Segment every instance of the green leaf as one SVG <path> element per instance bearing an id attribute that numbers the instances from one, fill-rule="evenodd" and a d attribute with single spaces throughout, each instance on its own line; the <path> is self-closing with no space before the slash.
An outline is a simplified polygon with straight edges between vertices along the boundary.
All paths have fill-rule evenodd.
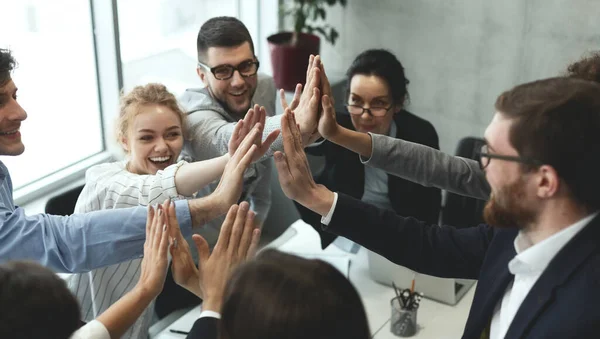
<path id="1" fill-rule="evenodd" d="M 325 9 L 321 8 L 319 8 L 316 13 L 318 13 L 322 20 L 325 20 L 326 18 L 326 13 Z"/>
<path id="2" fill-rule="evenodd" d="M 330 41 L 332 45 L 335 45 L 335 43 L 338 37 L 339 37 L 339 33 L 333 28 L 331 29 L 331 33 L 330 37 L 331 39 Z"/>
<path id="3" fill-rule="evenodd" d="M 346 6 L 347 2 L 347 0 L 339 0 L 340 4 L 344 7 Z"/>

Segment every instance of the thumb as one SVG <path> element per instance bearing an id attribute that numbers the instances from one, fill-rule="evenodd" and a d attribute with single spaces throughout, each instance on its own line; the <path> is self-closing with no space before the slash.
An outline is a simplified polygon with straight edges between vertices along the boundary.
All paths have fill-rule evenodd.
<path id="1" fill-rule="evenodd" d="M 199 255 L 199 265 L 201 269 L 204 266 L 210 255 L 209 246 L 207 242 L 202 236 L 195 234 L 191 237 L 195 245 Z"/>

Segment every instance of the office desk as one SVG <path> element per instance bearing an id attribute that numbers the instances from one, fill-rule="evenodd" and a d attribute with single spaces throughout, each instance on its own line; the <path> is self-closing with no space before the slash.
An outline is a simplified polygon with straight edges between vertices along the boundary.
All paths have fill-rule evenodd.
<path id="1" fill-rule="evenodd" d="M 345 253 L 332 244 L 324 250 L 320 250 L 320 243 L 318 235 L 311 226 L 300 220 L 290 226 L 289 230 L 265 247 L 276 248 L 285 252 L 303 255 L 318 255 L 331 256 L 344 255 L 350 258 L 349 278 L 358 291 L 366 310 L 369 324 L 374 339 L 398 338 L 391 333 L 389 321 L 391 312 L 390 301 L 395 295 L 392 288 L 375 282 L 371 279 L 368 271 L 367 250 L 363 247 L 355 254 Z M 418 314 L 419 332 L 411 338 L 459 338 L 463 330 L 473 297 L 475 288 L 471 288 L 456 306 L 450 306 L 426 299 L 422 299 Z M 186 336 L 170 333 L 169 329 L 188 331 L 200 314 L 200 305 L 190 311 L 157 335 L 155 339 L 180 339 Z"/>

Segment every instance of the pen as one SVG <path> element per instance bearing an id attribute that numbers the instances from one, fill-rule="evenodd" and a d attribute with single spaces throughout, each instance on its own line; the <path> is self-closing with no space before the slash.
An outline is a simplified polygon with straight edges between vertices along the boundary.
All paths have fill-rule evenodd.
<path id="1" fill-rule="evenodd" d="M 172 333 L 186 335 L 190 334 L 189 333 L 189 332 L 178 330 L 172 329 L 168 330 Z"/>

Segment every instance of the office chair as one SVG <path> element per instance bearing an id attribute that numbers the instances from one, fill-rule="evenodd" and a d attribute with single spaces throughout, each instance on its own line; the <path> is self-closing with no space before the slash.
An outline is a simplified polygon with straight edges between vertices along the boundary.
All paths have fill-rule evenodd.
<path id="1" fill-rule="evenodd" d="M 442 210 L 442 224 L 447 225 L 451 225 L 458 228 L 464 228 L 478 225 L 483 222 L 483 211 L 486 201 L 467 197 L 453 193 L 445 192 L 446 196 L 445 204 Z M 478 159 L 478 153 L 484 143 L 483 139 L 471 137 L 465 137 L 459 141 L 455 155 L 476 160 Z"/>
<path id="2" fill-rule="evenodd" d="M 76 203 L 78 198 L 80 194 L 83 189 L 84 185 L 81 185 L 53 197 L 48 200 L 45 206 L 45 213 L 49 214 L 58 215 L 64 215 L 64 216 L 73 214 Z"/>

